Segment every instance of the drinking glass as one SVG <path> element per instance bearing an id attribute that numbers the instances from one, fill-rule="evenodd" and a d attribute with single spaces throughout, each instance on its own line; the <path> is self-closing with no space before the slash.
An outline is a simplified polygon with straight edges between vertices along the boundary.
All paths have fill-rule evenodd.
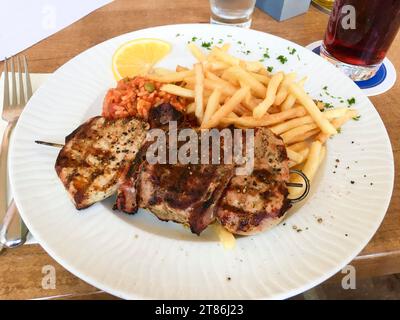
<path id="1" fill-rule="evenodd" d="M 384 58 L 400 27 L 400 0 L 336 0 L 328 24 L 323 43 L 321 47 L 321 56 L 333 63 L 355 81 L 366 80 L 374 76 L 378 70 Z"/>
<path id="2" fill-rule="evenodd" d="M 217 24 L 230 25 L 242 27 L 246 28 L 250 28 L 251 24 L 251 17 L 255 6 L 256 0 L 210 0 L 211 14 L 210 22 Z"/>

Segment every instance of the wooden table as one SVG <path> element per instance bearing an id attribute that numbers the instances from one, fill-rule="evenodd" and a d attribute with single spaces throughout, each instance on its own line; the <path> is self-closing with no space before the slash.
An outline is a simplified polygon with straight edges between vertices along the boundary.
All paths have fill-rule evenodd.
<path id="1" fill-rule="evenodd" d="M 33 46 L 24 52 L 29 58 L 31 72 L 53 72 L 59 67 L 81 52 L 103 41 L 124 33 L 152 26 L 181 23 L 208 23 L 210 12 L 207 0 L 153 0 L 143 1 L 117 0 L 89 15 L 65 29 Z M 38 245 L 27 245 L 17 249 L 5 251 L 0 257 L 0 299 L 60 298 L 79 299 L 109 299 L 113 297 L 87 284 L 70 273 L 58 264 Z M 371 99 L 383 119 L 389 134 L 394 152 L 396 177 L 393 196 L 386 216 L 378 231 L 370 242 L 352 263 L 356 268 L 358 277 L 369 277 L 396 273 L 400 273 L 400 161 L 400 80 L 389 92 Z M 279 36 L 293 41 L 303 46 L 323 38 L 328 16 L 311 7 L 307 14 L 279 23 L 258 9 L 255 10 L 252 28 Z M 46 265 L 53 265 L 56 270 L 57 280 L 56 289 L 42 290 L 42 268 Z M 388 54 L 396 69 L 400 70 L 400 56 L 395 54 L 400 52 L 400 33 Z M 336 281 L 334 277 L 328 281 Z"/>

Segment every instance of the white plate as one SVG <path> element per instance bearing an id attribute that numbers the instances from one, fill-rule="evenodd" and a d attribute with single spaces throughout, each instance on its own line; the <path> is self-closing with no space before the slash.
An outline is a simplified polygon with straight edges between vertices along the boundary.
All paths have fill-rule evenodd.
<path id="1" fill-rule="evenodd" d="M 332 276 L 356 256 L 372 237 L 385 215 L 391 196 L 393 184 L 393 160 L 391 147 L 386 130 L 378 114 L 371 103 L 355 84 L 334 67 L 313 53 L 289 41 L 263 33 L 244 29 L 207 25 L 192 24 L 157 27 L 129 33 L 102 43 L 82 53 L 57 70 L 33 96 L 18 122 L 10 152 L 10 174 L 14 196 L 23 218 L 35 237 L 50 255 L 66 268 L 87 282 L 110 293 L 125 298 L 200 299 L 287 298 L 312 287 Z M 102 97 L 108 88 L 115 85 L 111 70 L 111 57 L 116 48 L 123 42 L 137 38 L 154 37 L 169 41 L 173 47 L 172 53 L 159 65 L 172 68 L 177 64 L 190 66 L 194 61 L 186 48 L 187 42 L 195 35 L 198 42 L 222 39 L 233 44 L 231 52 L 247 59 L 259 59 L 268 47 L 270 57 L 264 63 L 286 71 L 295 70 L 300 76 L 307 75 L 309 79 L 305 89 L 317 98 L 326 84 L 330 93 L 347 99 L 354 96 L 357 102 L 355 107 L 361 115 L 360 121 L 351 121 L 343 127 L 342 132 L 328 142 L 327 158 L 314 184 L 313 191 L 302 206 L 293 209 L 285 224 L 257 236 L 238 238 L 235 250 L 225 251 L 209 229 L 198 238 L 180 225 L 158 221 L 154 216 L 143 211 L 131 216 L 111 211 L 112 200 L 108 200 L 78 212 L 71 203 L 53 168 L 58 150 L 32 143 L 36 139 L 62 143 L 65 136 L 91 115 L 100 113 Z M 284 66 L 275 58 L 282 53 L 289 58 Z M 288 46 L 298 51 L 293 55 L 288 54 Z M 301 228 L 302 232 L 294 231 L 293 226 Z M 248 55 L 241 52 L 251 50 Z"/>

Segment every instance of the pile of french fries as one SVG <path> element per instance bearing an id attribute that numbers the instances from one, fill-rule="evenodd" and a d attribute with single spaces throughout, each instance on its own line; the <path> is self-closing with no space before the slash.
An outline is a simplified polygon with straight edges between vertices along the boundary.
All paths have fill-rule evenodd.
<path id="1" fill-rule="evenodd" d="M 201 128 L 205 129 L 233 125 L 240 128 L 253 128 L 263 126 L 270 128 L 275 134 L 280 135 L 286 145 L 289 162 L 289 166 L 301 170 L 312 181 L 326 153 L 325 143 L 328 138 L 336 134 L 343 124 L 357 115 L 357 111 L 347 108 L 336 108 L 321 112 L 325 104 L 313 100 L 303 89 L 306 78 L 296 81 L 297 73 L 290 73 L 278 72 L 271 74 L 260 61 L 244 61 L 228 53 L 230 45 L 226 44 L 221 47 L 215 46 L 206 54 L 193 43 L 189 43 L 188 48 L 198 62 L 190 69 L 179 65 L 174 72 L 163 69 L 155 69 L 147 77 L 165 84 L 160 89 L 166 92 L 193 100 L 188 106 L 186 112 L 195 114 L 197 118 Z M 289 188 L 291 197 L 296 197 L 304 191 L 300 188 Z M 291 177 L 291 182 L 302 182 L 298 174 Z"/>

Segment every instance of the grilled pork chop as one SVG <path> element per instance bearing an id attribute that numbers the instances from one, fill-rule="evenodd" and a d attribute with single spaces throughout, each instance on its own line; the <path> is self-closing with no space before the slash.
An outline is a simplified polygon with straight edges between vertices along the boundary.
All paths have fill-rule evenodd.
<path id="1" fill-rule="evenodd" d="M 206 165 L 196 164 L 192 165 L 174 164 L 149 164 L 146 160 L 146 154 L 149 143 L 145 143 L 120 185 L 115 208 L 128 213 L 135 213 L 139 207 L 148 209 L 161 220 L 178 222 L 189 226 L 194 233 L 199 234 L 215 219 L 215 207 L 226 186 L 234 173 L 234 165 Z M 149 117 L 149 121 L 152 127 L 163 128 L 166 133 L 168 142 L 168 121 L 177 121 L 180 128 L 191 127 L 195 123 L 190 119 L 185 118 L 166 105 L 162 105 L 153 109 Z M 170 146 L 167 142 L 167 155 Z M 185 142 L 180 142 L 179 148 Z"/>
<path id="2" fill-rule="evenodd" d="M 243 235 L 249 235 L 259 233 L 276 225 L 283 219 L 285 213 L 290 207 L 290 203 L 287 197 L 288 191 L 285 183 L 289 181 L 289 175 L 288 160 L 285 147 L 283 141 L 267 128 L 256 128 L 254 140 L 254 169 L 251 175 L 234 176 L 231 180 L 226 189 L 218 204 L 217 214 L 217 218 L 222 225 L 232 233 Z"/>
<path id="3" fill-rule="evenodd" d="M 129 214 L 135 213 L 138 209 L 138 203 L 137 199 L 138 193 L 138 182 L 139 174 L 142 169 L 148 147 L 150 146 L 151 142 L 145 142 L 132 163 L 128 165 L 123 175 L 119 176 L 120 184 L 118 190 L 117 199 L 114 208 Z M 176 121 L 178 126 L 186 125 L 185 116 L 182 112 L 178 111 L 169 103 L 164 103 L 156 107 L 150 109 L 148 120 L 151 128 L 157 128 L 165 130 L 168 130 L 169 121 Z"/>
<path id="4" fill-rule="evenodd" d="M 200 234 L 215 218 L 214 214 L 216 205 L 233 174 L 233 165 L 183 165 L 179 164 L 173 165 L 158 164 L 152 165 L 146 164 L 143 169 L 140 175 L 139 190 L 139 206 L 148 209 L 152 212 L 161 220 L 170 220 L 188 225 L 193 233 Z"/>
<path id="5" fill-rule="evenodd" d="M 60 152 L 56 161 L 55 168 L 58 175 L 64 185 L 77 209 L 82 209 L 106 198 L 116 192 L 119 178 L 128 168 L 127 164 L 130 164 L 135 158 L 137 153 L 141 147 L 149 127 L 147 123 L 133 118 L 127 118 L 115 120 L 107 120 L 103 117 L 98 116 L 90 119 L 75 130 L 67 137 L 65 145 Z"/>

